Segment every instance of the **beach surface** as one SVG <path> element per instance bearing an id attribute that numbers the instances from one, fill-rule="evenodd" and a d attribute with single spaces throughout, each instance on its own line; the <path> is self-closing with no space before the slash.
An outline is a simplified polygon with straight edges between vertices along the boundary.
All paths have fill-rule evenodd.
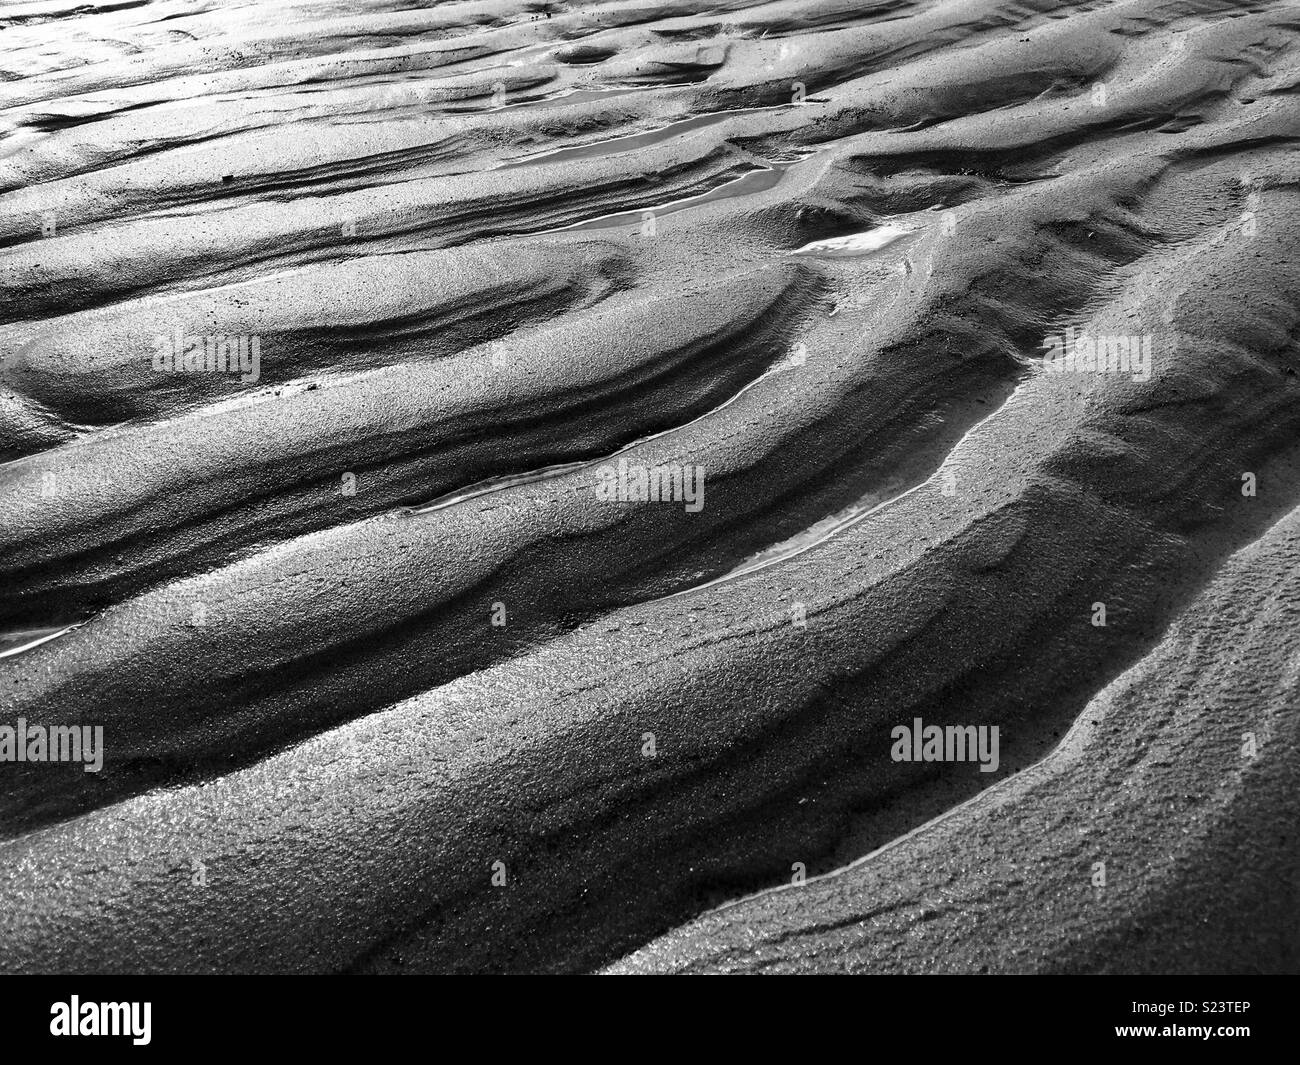
<path id="1" fill-rule="evenodd" d="M 102 764 L 0 755 L 0 972 L 1296 972 L 1300 963 L 1300 270 L 1300 8 L 1284 0 L 851 0 L 393 3 L 43 0 L 0 8 L 0 727 L 102 727 Z M 899 757 L 899 728 L 996 728 L 996 759 Z"/>

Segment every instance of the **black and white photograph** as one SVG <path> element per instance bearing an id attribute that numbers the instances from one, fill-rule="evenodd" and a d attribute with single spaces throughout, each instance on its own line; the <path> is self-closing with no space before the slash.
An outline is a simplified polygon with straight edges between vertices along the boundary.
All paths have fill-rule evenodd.
<path id="1" fill-rule="evenodd" d="M 897 982 L 904 975 L 1110 977 L 1082 986 L 1118 1002 L 1056 1020 L 1101 1046 L 1165 1039 L 1243 1045 L 1285 1017 L 1253 1008 L 1251 976 L 1300 974 L 1300 2 L 1248 0 L 30 0 L 0 5 L 0 972 L 50 991 L 23 1023 L 53 1042 L 149 1045 L 174 975 L 870 975 L 872 995 L 981 996 L 987 981 Z"/>

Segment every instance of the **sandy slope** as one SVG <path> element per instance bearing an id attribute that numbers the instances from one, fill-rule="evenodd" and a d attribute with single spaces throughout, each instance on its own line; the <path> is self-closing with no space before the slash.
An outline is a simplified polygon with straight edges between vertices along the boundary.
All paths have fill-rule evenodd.
<path id="1" fill-rule="evenodd" d="M 1293 972 L 1300 963 L 1300 938 L 1293 916 L 1300 878 L 1295 829 L 1300 812 L 1300 580 L 1295 563 L 1300 547 L 1300 511 L 1294 511 L 1259 540 L 1237 554 L 1151 653 L 1097 694 L 1051 756 L 843 871 L 738 901 L 661 938 L 612 968 L 615 972 Z"/>
<path id="2" fill-rule="evenodd" d="M 167 1 L 126 8 L 30 3 L 0 15 L 0 457 L 0 627 L 0 720 L 104 724 L 106 768 L 0 763 L 0 967 L 18 970 L 579 970 L 619 968 L 1294 969 L 1295 939 L 1271 924 L 1295 873 L 1292 821 L 1297 460 L 1299 20 L 1294 4 L 1196 0 L 529 4 L 189 4 Z M 1000 726 L 1000 768 L 892 762 L 890 728 L 915 719 Z M 704 509 L 602 499 L 600 467 L 620 461 L 705 468 Z M 1044 343 L 1068 329 L 1149 340 L 1150 373 L 1048 373 Z M 157 336 L 257 336 L 258 376 L 155 369 Z M 700 917 L 717 904 L 850 863 L 992 784 L 981 800 L 847 872 Z M 1249 766 L 1228 758 L 1251 720 L 1269 737 Z M 1107 851 L 1115 887 L 1089 894 L 1092 853 Z M 1249 951 L 1233 921 L 1257 913 Z M 1024 852 L 1030 872 L 985 862 Z M 1068 745 L 1033 770 L 1083 712 Z"/>

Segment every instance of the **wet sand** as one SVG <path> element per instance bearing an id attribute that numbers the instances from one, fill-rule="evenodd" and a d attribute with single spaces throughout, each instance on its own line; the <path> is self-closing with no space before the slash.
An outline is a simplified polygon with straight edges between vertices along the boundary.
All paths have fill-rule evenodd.
<path id="1" fill-rule="evenodd" d="M 521 4 L 160 3 L 135 6 L 20 3 L 0 17 L 0 722 L 103 725 L 104 767 L 0 761 L 0 969 L 7 971 L 1295 971 L 1300 943 L 1282 908 L 1296 890 L 1297 524 L 1300 519 L 1299 21 L 1288 3 L 1014 0 Z M 1000 766 L 894 761 L 890 730 L 916 720 L 999 727 Z M 703 507 L 607 498 L 601 470 L 703 468 Z M 1054 338 L 1084 336 L 1136 360 L 1110 372 L 1052 362 Z M 197 336 L 243 354 L 222 372 L 158 361 Z"/>

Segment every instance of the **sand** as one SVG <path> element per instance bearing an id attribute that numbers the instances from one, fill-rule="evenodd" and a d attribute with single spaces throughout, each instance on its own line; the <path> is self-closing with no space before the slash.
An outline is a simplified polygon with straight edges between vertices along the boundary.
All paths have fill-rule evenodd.
<path id="1" fill-rule="evenodd" d="M 104 767 L 0 761 L 0 971 L 295 971 L 1295 971 L 1300 947 L 1286 903 L 1296 892 L 1297 537 L 1300 531 L 1300 281 L 1296 9 L 1287 3 L 1017 0 L 533 3 L 162 3 L 10 5 L 0 19 L 0 721 L 104 727 Z M 999 728 L 1000 766 L 894 761 L 890 730 L 916 720 Z M 609 495 L 602 470 L 703 471 L 703 507 Z M 244 354 L 232 367 L 184 368 L 194 338 Z"/>

